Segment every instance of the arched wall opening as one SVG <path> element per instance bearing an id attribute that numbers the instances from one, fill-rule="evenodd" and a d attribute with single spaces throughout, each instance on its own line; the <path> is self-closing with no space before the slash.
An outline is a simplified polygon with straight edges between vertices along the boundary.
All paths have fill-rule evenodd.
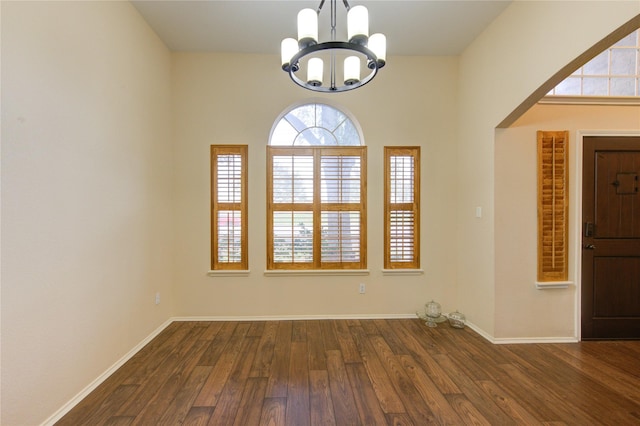
<path id="1" fill-rule="evenodd" d="M 561 69 L 542 85 L 501 122 L 495 133 L 494 161 L 495 217 L 495 249 L 496 256 L 495 285 L 496 304 L 494 337 L 496 342 L 533 341 L 577 341 L 581 338 L 580 323 L 581 248 L 582 140 L 587 135 L 640 136 L 640 107 L 639 103 L 620 105 L 577 105 L 543 104 L 537 103 L 548 91 L 578 68 L 621 38 L 640 27 L 640 16 L 636 16 L 618 28 Z M 539 289 L 535 286 L 537 262 L 537 208 L 536 187 L 537 169 L 536 134 L 538 130 L 569 130 L 569 190 L 570 194 L 569 217 L 569 285 Z"/>

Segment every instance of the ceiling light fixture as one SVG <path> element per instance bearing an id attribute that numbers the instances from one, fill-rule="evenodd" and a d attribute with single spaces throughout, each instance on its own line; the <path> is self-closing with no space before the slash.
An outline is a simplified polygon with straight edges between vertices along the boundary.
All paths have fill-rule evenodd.
<path id="1" fill-rule="evenodd" d="M 326 0 L 321 0 L 318 10 L 304 9 L 298 13 L 298 40 L 287 38 L 282 41 L 281 46 L 282 69 L 287 72 L 293 81 L 300 86 L 313 91 L 333 93 L 352 90 L 364 85 L 373 79 L 386 62 L 386 37 L 379 33 L 369 36 L 368 12 L 365 6 L 350 6 L 347 0 L 343 0 L 347 13 L 347 25 L 348 41 L 336 41 L 336 0 L 330 0 L 331 8 L 331 40 L 318 44 L 318 17 Z M 329 70 L 330 76 L 328 84 L 324 86 L 324 63 L 327 59 L 330 65 Z M 343 65 L 341 76 L 337 75 L 336 68 L 337 61 L 341 61 Z M 306 79 L 301 79 L 298 73 L 303 76 L 306 70 Z M 344 82 L 338 86 L 336 80 Z M 361 78 L 364 70 L 365 77 Z"/>

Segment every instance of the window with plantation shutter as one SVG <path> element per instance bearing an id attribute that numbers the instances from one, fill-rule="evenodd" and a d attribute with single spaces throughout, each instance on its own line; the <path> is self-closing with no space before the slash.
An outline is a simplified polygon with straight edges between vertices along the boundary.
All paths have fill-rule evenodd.
<path id="1" fill-rule="evenodd" d="M 364 181 L 366 170 L 365 147 L 326 147 L 292 148 L 268 147 L 268 180 L 270 184 L 268 190 L 269 209 L 268 226 L 269 269 L 363 269 L 366 259 L 364 248 L 365 234 L 364 220 L 366 195 Z"/>
<path id="2" fill-rule="evenodd" d="M 419 256 L 419 192 L 420 170 L 420 147 L 384 147 L 384 174 L 385 178 L 384 193 L 385 198 L 384 209 L 384 234 L 384 269 L 416 269 L 420 267 Z"/>
<path id="3" fill-rule="evenodd" d="M 212 270 L 246 270 L 248 266 L 247 233 L 248 227 L 247 210 L 248 206 L 247 193 L 247 146 L 229 145 L 211 145 L 211 174 L 212 204 L 211 225 L 212 235 L 211 266 Z"/>
<path id="4" fill-rule="evenodd" d="M 568 280 L 568 131 L 539 131 L 537 135 L 538 153 L 538 282 L 563 281 Z"/>
<path id="5" fill-rule="evenodd" d="M 275 124 L 267 151 L 267 270 L 366 269 L 366 147 L 361 146 L 360 136 L 353 122 L 339 110 L 324 104 L 313 103 L 294 108 Z"/>

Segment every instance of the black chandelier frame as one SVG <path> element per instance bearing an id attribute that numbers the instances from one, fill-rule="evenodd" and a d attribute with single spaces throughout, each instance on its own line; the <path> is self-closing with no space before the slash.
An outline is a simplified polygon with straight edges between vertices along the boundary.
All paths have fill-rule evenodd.
<path id="1" fill-rule="evenodd" d="M 331 41 L 318 43 L 314 40 L 303 40 L 299 41 L 299 46 L 300 50 L 290 59 L 288 63 L 282 65 L 282 69 L 289 74 L 292 81 L 299 86 L 312 91 L 318 92 L 333 93 L 349 91 L 363 86 L 372 80 L 377 74 L 378 70 L 385 65 L 385 61 L 377 58 L 376 54 L 366 46 L 369 37 L 360 37 L 353 41 L 336 41 L 336 0 L 330 0 L 331 4 Z M 371 70 L 369 74 L 363 78 L 357 81 L 346 82 L 341 86 L 336 85 L 336 77 L 335 73 L 336 65 L 336 51 L 346 51 L 356 52 L 367 57 L 367 68 Z M 330 81 L 329 86 L 323 86 L 314 82 L 307 82 L 298 77 L 296 73 L 300 68 L 300 61 L 304 58 L 321 51 L 329 51 L 331 60 L 330 65 Z M 319 14 L 326 0 L 321 0 L 320 4 L 316 12 Z M 347 11 L 351 10 L 347 0 L 342 0 Z"/>

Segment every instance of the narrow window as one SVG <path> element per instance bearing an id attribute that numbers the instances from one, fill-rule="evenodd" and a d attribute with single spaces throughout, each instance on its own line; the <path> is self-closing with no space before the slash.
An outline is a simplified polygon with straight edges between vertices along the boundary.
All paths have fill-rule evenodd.
<path id="1" fill-rule="evenodd" d="M 247 213 L 248 209 L 247 190 L 247 155 L 248 149 L 246 145 L 211 145 L 211 173 L 212 203 L 211 223 L 212 237 L 212 270 L 248 270 L 248 255 L 247 238 L 248 222 Z"/>
<path id="2" fill-rule="evenodd" d="M 419 218 L 420 214 L 419 195 L 420 167 L 420 147 L 384 147 L 384 174 L 385 178 L 384 193 L 385 198 L 384 209 L 385 232 L 384 245 L 384 269 L 416 269 L 420 268 L 419 251 Z"/>
<path id="3" fill-rule="evenodd" d="M 538 282 L 563 281 L 568 280 L 568 136 L 568 131 L 538 131 L 537 135 L 538 151 Z"/>

